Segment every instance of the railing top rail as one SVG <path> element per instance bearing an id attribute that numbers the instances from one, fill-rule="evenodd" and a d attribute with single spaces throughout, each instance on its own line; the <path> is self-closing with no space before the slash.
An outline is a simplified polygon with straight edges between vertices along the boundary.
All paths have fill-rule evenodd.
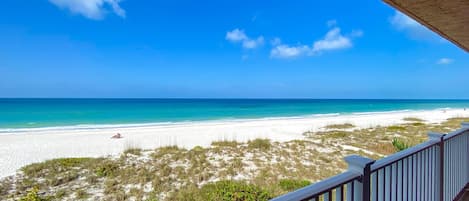
<path id="1" fill-rule="evenodd" d="M 321 181 L 297 190 L 272 199 L 271 201 L 291 201 L 306 200 L 322 194 L 328 191 L 336 188 L 340 186 L 348 183 L 356 179 L 360 178 L 361 174 L 357 172 L 353 171 L 348 171 Z"/>
<path id="2" fill-rule="evenodd" d="M 461 124 L 462 126 L 463 127 L 459 129 L 451 132 L 444 136 L 443 140 L 448 140 L 455 137 L 460 135 L 469 130 L 469 122 L 465 122 Z"/>
<path id="3" fill-rule="evenodd" d="M 406 158 L 426 149 L 435 145 L 439 143 L 441 141 L 437 139 L 430 139 L 430 140 L 404 150 L 393 154 L 386 157 L 378 160 L 373 164 L 371 166 L 371 171 L 373 172 L 387 166 L 396 162 L 402 159 Z"/>

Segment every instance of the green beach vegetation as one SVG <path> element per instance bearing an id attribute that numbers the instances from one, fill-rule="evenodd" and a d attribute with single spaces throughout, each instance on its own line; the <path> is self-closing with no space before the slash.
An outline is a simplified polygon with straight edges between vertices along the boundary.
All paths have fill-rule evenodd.
<path id="1" fill-rule="evenodd" d="M 349 123 L 345 123 L 343 124 L 334 124 L 328 125 L 324 128 L 329 129 L 350 129 L 355 127 L 355 125 Z"/>
<path id="2" fill-rule="evenodd" d="M 0 200 L 22 200 L 26 201 L 51 200 L 141 200 L 156 201 L 174 200 L 189 201 L 216 200 L 266 200 L 344 171 L 348 167 L 342 158 L 351 154 L 358 154 L 375 159 L 403 150 L 426 140 L 428 131 L 445 133 L 460 127 L 460 122 L 469 121 L 469 118 L 452 118 L 439 124 L 413 120 L 398 125 L 371 127 L 373 128 L 357 128 L 349 126 L 334 126 L 334 129 L 304 133 L 304 139 L 285 142 L 274 142 L 267 139 L 257 139 L 246 142 L 226 141 L 213 142 L 209 147 L 195 147 L 190 149 L 174 146 L 163 147 L 152 150 L 144 150 L 133 147 L 124 151 L 121 155 L 97 158 L 63 158 L 50 160 L 25 166 L 15 175 L 0 180 Z M 347 131 L 339 129 L 346 127 Z M 421 124 L 412 124 L 417 121 Z"/>
<path id="3" fill-rule="evenodd" d="M 404 121 L 417 122 L 424 122 L 424 120 L 419 118 L 413 117 L 407 117 L 403 119 Z"/>

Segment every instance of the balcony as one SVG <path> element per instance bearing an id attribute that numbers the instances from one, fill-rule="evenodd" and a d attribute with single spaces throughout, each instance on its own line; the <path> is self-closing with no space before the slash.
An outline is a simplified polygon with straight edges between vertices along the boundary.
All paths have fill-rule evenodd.
<path id="1" fill-rule="evenodd" d="M 297 201 L 301 200 L 326 201 L 405 201 L 409 200 L 422 201 L 436 201 L 469 200 L 469 195 L 464 195 L 469 184 L 469 123 L 462 123 L 462 128 L 447 134 L 429 133 L 427 141 L 418 145 L 378 160 L 374 160 L 355 155 L 346 157 L 345 160 L 348 164 L 348 170 L 340 174 L 279 197 L 272 199 L 272 201 Z"/>

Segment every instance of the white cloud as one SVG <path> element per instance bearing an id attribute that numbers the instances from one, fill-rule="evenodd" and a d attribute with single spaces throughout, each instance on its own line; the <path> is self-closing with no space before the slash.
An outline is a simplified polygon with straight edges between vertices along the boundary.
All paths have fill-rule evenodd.
<path id="1" fill-rule="evenodd" d="M 237 29 L 233 29 L 235 30 L 229 31 L 226 34 L 225 39 L 232 42 L 241 42 L 243 47 L 244 48 L 249 49 L 253 49 L 258 47 L 264 44 L 264 37 L 262 36 L 257 37 L 256 39 L 252 39 L 245 34 L 244 30 Z"/>
<path id="2" fill-rule="evenodd" d="M 411 38 L 417 40 L 438 40 L 439 36 L 414 20 L 398 11 L 396 11 L 394 15 L 390 18 L 390 22 L 396 29 L 405 33 Z"/>
<path id="3" fill-rule="evenodd" d="M 53 4 L 63 9 L 67 9 L 71 12 L 76 14 L 80 14 L 88 18 L 93 19 L 102 19 L 105 14 L 109 9 L 117 15 L 121 17 L 125 18 L 126 14 L 125 11 L 119 5 L 120 0 L 48 0 Z"/>
<path id="4" fill-rule="evenodd" d="M 258 38 L 254 40 L 250 39 L 247 39 L 243 41 L 243 47 L 247 49 L 253 49 L 258 47 L 259 46 L 264 44 L 264 40 L 263 36 L 262 36 L 258 37 Z"/>
<path id="5" fill-rule="evenodd" d="M 305 45 L 292 46 L 284 45 L 277 45 L 279 46 L 275 46 L 271 51 L 270 54 L 272 58 L 293 58 L 298 57 L 303 55 L 308 54 L 311 52 L 311 48 Z"/>
<path id="6" fill-rule="evenodd" d="M 347 48 L 352 47 L 352 43 L 350 38 L 345 36 L 341 35 L 340 30 L 341 29 L 336 27 L 336 28 L 331 29 L 322 40 L 319 40 L 313 43 L 313 52 L 319 52 L 329 50 L 343 49 Z"/>
<path id="7" fill-rule="evenodd" d="M 228 31 L 226 34 L 226 40 L 228 40 L 234 42 L 242 41 L 247 39 L 248 38 L 244 32 L 244 30 L 235 29 L 231 31 Z"/>
<path id="8" fill-rule="evenodd" d="M 390 20 L 392 25 L 399 29 L 414 29 L 422 26 L 417 22 L 409 17 L 400 12 L 396 11 L 394 15 Z"/>
<path id="9" fill-rule="evenodd" d="M 449 58 L 442 58 L 438 60 L 437 63 L 437 64 L 442 65 L 446 65 L 450 64 L 454 62 L 454 60 Z"/>
<path id="10" fill-rule="evenodd" d="M 301 56 L 311 56 L 319 54 L 323 52 L 328 51 L 343 49 L 349 48 L 353 46 L 352 39 L 363 35 L 363 31 L 359 30 L 353 30 L 350 34 L 346 35 L 342 35 L 340 28 L 334 27 L 327 32 L 323 39 L 318 40 L 314 42 L 312 46 L 302 45 L 300 44 L 292 46 L 283 44 L 281 43 L 280 39 L 274 39 L 276 43 L 272 42 L 273 46 L 274 46 L 269 55 L 273 58 L 293 58 Z M 330 24 L 328 21 L 328 25 Z"/>

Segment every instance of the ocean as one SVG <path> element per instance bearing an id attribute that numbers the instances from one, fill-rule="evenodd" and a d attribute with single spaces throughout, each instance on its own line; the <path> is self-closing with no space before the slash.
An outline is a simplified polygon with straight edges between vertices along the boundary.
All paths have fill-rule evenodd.
<path id="1" fill-rule="evenodd" d="M 268 118 L 277 118 L 322 115 L 333 115 L 376 112 L 387 112 L 407 110 L 428 110 L 444 108 L 469 108 L 469 100 L 378 100 L 314 99 L 0 99 L 0 131 L 10 130 L 20 128 L 67 127 L 79 126 L 88 128 L 92 127 L 143 124 L 166 124 L 196 121 L 219 120 L 234 120 Z"/>

